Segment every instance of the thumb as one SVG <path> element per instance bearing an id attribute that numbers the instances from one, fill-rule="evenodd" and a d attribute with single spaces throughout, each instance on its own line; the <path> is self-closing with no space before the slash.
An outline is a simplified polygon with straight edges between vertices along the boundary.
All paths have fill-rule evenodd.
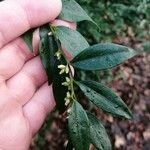
<path id="1" fill-rule="evenodd" d="M 33 28 L 41 25 L 51 21 L 55 19 L 59 14 L 61 10 L 62 5 L 61 0 L 31 0 L 7 0 L 0 2 L 0 11 L 1 9 L 0 18 L 0 48 L 6 44 L 7 43 L 21 35 L 25 32 L 31 28 Z"/>

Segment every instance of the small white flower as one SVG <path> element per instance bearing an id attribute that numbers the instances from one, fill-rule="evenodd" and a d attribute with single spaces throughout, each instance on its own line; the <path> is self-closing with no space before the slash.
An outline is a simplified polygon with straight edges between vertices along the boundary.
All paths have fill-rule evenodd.
<path id="1" fill-rule="evenodd" d="M 69 98 L 65 98 L 65 106 L 68 106 L 70 102 L 70 99 Z"/>
<path id="2" fill-rule="evenodd" d="M 64 65 L 59 65 L 58 68 L 61 69 L 65 69 L 67 67 Z"/>
<path id="3" fill-rule="evenodd" d="M 61 56 L 61 54 L 59 55 L 57 55 L 57 59 L 60 60 Z"/>
<path id="4" fill-rule="evenodd" d="M 60 75 L 64 73 L 65 71 L 66 66 L 64 65 L 59 65 L 58 68 L 61 69 L 60 74 L 59 72 Z"/>
<path id="5" fill-rule="evenodd" d="M 70 115 L 71 109 L 70 107 L 67 111 L 68 115 L 69 113 Z"/>
<path id="6" fill-rule="evenodd" d="M 59 50 L 55 53 L 55 55 L 59 61 L 60 57 L 61 59 L 61 51 Z"/>
<path id="7" fill-rule="evenodd" d="M 69 68 L 67 64 L 65 71 L 67 75 L 69 72 Z"/>
<path id="8" fill-rule="evenodd" d="M 69 86 L 68 82 L 63 82 L 62 85 L 65 86 Z"/>
<path id="9" fill-rule="evenodd" d="M 68 89 L 70 89 L 70 86 L 71 82 L 70 78 L 66 77 L 66 81 L 62 83 L 62 85 L 67 86 L 68 86 Z"/>
<path id="10" fill-rule="evenodd" d="M 70 92 L 67 92 L 66 96 L 67 94 L 67 98 L 71 98 L 71 96 Z"/>
<path id="11" fill-rule="evenodd" d="M 58 66 L 59 70 L 60 68 L 61 70 L 59 74 L 63 74 L 64 73 L 68 74 L 69 72 L 69 68 L 67 64 L 66 66 L 61 64 L 61 65 Z"/>
<path id="12" fill-rule="evenodd" d="M 49 31 L 48 36 L 51 36 L 52 34 L 52 32 L 50 32 Z"/>
<path id="13" fill-rule="evenodd" d="M 70 92 L 67 92 L 66 94 L 66 98 L 64 99 L 65 101 L 65 106 L 68 106 L 70 102 L 71 98 L 71 96 Z"/>
<path id="14" fill-rule="evenodd" d="M 66 82 L 70 83 L 71 79 L 70 81 L 70 78 L 66 77 Z"/>
<path id="15" fill-rule="evenodd" d="M 65 69 L 62 69 L 59 73 L 60 75 L 64 73 L 65 71 Z"/>

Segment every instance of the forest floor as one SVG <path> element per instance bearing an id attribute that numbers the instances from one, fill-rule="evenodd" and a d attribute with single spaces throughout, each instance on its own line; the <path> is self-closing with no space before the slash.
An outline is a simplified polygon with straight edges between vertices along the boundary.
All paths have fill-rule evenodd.
<path id="1" fill-rule="evenodd" d="M 150 55 L 144 53 L 141 55 L 136 57 L 113 70 L 112 76 L 108 85 L 110 87 L 119 94 L 132 111 L 134 116 L 132 120 L 121 119 L 112 117 L 112 116 L 94 108 L 97 115 L 104 123 L 113 145 L 113 150 L 150 150 Z M 33 139 L 31 146 L 31 150 L 65 150 L 64 146 L 67 142 L 65 117 L 64 118 L 54 111 L 49 117 L 49 118 L 42 128 L 38 135 Z M 93 149 L 95 148 L 90 148 Z"/>

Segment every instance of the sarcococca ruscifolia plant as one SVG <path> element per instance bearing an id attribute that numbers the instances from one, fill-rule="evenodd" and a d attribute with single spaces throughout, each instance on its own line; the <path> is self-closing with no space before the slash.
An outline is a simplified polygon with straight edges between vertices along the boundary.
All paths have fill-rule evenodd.
<path id="1" fill-rule="evenodd" d="M 137 52 L 130 48 L 123 46 L 111 43 L 95 44 L 97 45 L 90 46 L 84 37 L 77 31 L 61 26 L 57 26 L 46 24 L 40 27 L 40 57 L 48 77 L 48 84 L 51 85 L 52 84 L 54 96 L 56 101 L 56 107 L 60 113 L 67 113 L 69 138 L 67 148 L 71 149 L 75 148 L 77 150 L 88 150 L 91 143 L 99 150 L 111 150 L 111 143 L 102 122 L 93 114 L 87 110 L 84 109 L 80 103 L 80 101 L 77 97 L 75 88 L 78 87 L 87 98 L 92 103 L 103 110 L 115 116 L 123 117 L 129 119 L 133 118 L 131 112 L 121 98 L 109 88 L 103 84 L 92 80 L 86 81 L 76 81 L 75 78 L 77 70 L 89 71 L 110 69 L 137 55 Z M 75 0 L 62 0 L 63 6 L 62 11 L 58 18 L 64 20 L 71 22 L 89 21 L 94 24 L 98 27 L 96 24 L 87 14 Z M 23 36 L 31 51 L 34 53 L 32 45 L 32 38 L 34 29 L 32 29 L 23 35 Z M 65 53 L 62 48 L 61 45 L 71 53 L 74 58 L 70 61 L 68 60 Z M 75 77 L 73 74 L 72 70 L 76 71 L 75 72 Z"/>

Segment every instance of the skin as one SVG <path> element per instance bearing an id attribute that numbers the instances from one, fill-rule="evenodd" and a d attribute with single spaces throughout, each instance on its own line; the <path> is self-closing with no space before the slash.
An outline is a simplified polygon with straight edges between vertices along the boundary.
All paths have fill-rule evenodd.
<path id="1" fill-rule="evenodd" d="M 48 88 L 47 82 L 47 78 L 39 57 L 38 54 L 39 40 L 38 31 L 35 32 L 33 44 L 36 55 L 35 57 L 30 51 L 28 47 L 20 36 L 25 32 L 31 28 L 40 26 L 41 25 L 53 21 L 53 24 L 62 25 L 75 29 L 75 24 L 62 21 L 58 20 L 53 20 L 58 16 L 60 12 L 62 7 L 61 0 L 38 0 L 38 4 L 36 0 L 6 0 L 0 3 L 0 11 L 1 9 L 0 18 L 0 150 L 28 150 L 32 138 L 39 130 L 48 114 L 54 108 L 55 104 L 51 86 Z"/>

